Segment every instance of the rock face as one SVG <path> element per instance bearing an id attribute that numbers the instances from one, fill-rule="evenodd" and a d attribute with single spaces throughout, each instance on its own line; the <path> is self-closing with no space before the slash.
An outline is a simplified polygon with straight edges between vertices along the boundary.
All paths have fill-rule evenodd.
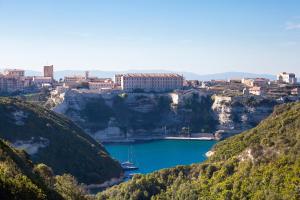
<path id="1" fill-rule="evenodd" d="M 113 94 L 93 94 L 81 93 L 75 90 L 72 90 L 65 93 L 63 101 L 54 108 L 54 111 L 62 113 L 70 118 L 80 126 L 88 133 L 95 138 L 102 141 L 114 139 L 135 138 L 161 136 L 165 134 L 174 135 L 178 135 L 185 127 L 189 132 L 200 133 L 202 132 L 207 133 L 215 131 L 216 121 L 211 106 L 212 104 L 211 97 L 199 91 L 194 90 L 172 93 L 153 94 L 145 93 L 131 93 L 127 94 L 123 93 Z"/>
<path id="2" fill-rule="evenodd" d="M 274 107 L 277 103 L 275 100 L 271 99 L 264 98 L 260 96 L 237 96 L 233 97 L 225 96 L 213 96 L 214 102 L 212 108 L 216 115 L 218 119 L 218 124 L 217 128 L 220 132 L 224 132 L 220 136 L 221 138 L 229 136 L 233 134 L 243 132 L 241 131 L 247 130 L 255 126 L 268 116 L 272 112 Z"/>
<path id="3" fill-rule="evenodd" d="M 101 144 L 97 142 L 71 121 L 67 119 L 63 116 L 35 104 L 11 98 L 0 98 L 0 137 L 12 143 L 15 147 L 23 149 L 29 154 L 34 162 L 41 163 L 45 163 L 53 169 L 55 174 L 69 173 L 76 177 L 78 181 L 88 184 L 99 184 L 114 178 L 120 177 L 123 172 L 120 165 L 116 160 L 112 159 Z"/>
<path id="4" fill-rule="evenodd" d="M 266 118 L 272 111 L 274 106 L 278 104 L 275 100 L 257 96 L 237 96 L 233 97 L 225 96 L 211 96 L 198 90 L 179 91 L 171 93 L 158 94 L 148 93 L 136 93 L 100 94 L 82 93 L 76 90 L 71 90 L 62 95 L 63 99 L 58 100 L 54 98 L 54 102 L 62 102 L 53 109 L 57 112 L 62 113 L 70 118 L 80 126 L 93 137 L 101 141 L 116 139 L 121 141 L 125 139 L 146 137 L 161 136 L 165 134 L 176 135 L 186 132 L 197 133 L 217 133 L 216 136 L 221 139 L 254 127 L 262 120 Z"/>

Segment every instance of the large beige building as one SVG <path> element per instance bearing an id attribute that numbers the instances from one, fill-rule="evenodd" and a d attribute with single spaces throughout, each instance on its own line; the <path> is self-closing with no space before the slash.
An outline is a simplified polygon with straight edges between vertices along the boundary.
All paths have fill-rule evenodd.
<path id="1" fill-rule="evenodd" d="M 50 66 L 44 66 L 43 70 L 44 68 L 44 77 L 51 77 L 53 80 L 54 75 L 53 70 L 53 65 L 48 65 Z"/>
<path id="2" fill-rule="evenodd" d="M 131 73 L 127 74 L 123 74 L 121 77 L 121 88 L 126 91 L 132 92 L 132 91 L 140 89 L 146 91 L 154 91 L 159 92 L 172 90 L 176 89 L 180 89 L 183 87 L 183 83 L 184 79 L 183 76 L 177 74 L 171 73 Z"/>

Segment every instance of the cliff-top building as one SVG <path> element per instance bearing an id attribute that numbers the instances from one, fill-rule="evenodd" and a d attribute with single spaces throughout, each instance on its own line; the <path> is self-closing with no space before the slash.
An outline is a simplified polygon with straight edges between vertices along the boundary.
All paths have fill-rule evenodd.
<path id="1" fill-rule="evenodd" d="M 48 65 L 50 66 L 44 66 L 43 71 L 44 69 L 44 77 L 51 77 L 53 80 L 54 75 L 53 70 L 53 65 Z"/>
<path id="2" fill-rule="evenodd" d="M 135 90 L 140 89 L 148 92 L 151 91 L 161 92 L 166 91 L 177 89 L 181 89 L 183 87 L 183 83 L 184 79 L 183 76 L 177 74 L 171 73 L 131 73 L 127 74 L 123 74 L 121 77 L 121 87 L 123 90 L 131 92 Z"/>
<path id="3" fill-rule="evenodd" d="M 25 75 L 25 71 L 21 69 L 5 69 L 3 74 L 6 76 L 15 77 L 23 77 Z"/>
<path id="4" fill-rule="evenodd" d="M 280 83 L 295 84 L 297 83 L 297 79 L 294 73 L 281 72 L 281 73 L 277 75 L 277 81 Z"/>

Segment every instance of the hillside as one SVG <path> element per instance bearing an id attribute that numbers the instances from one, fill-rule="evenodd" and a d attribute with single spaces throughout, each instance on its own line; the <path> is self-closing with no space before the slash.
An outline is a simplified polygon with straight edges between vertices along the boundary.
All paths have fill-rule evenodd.
<path id="1" fill-rule="evenodd" d="M 28 155 L 22 150 L 16 150 L 0 139 L 0 199 L 4 200 L 5 199 L 63 199 L 58 193 L 46 186 L 42 179 L 38 174 L 34 172 L 34 166 L 32 162 L 28 159 Z"/>
<path id="2" fill-rule="evenodd" d="M 35 163 L 44 163 L 52 168 L 55 174 L 69 173 L 76 177 L 78 181 L 88 184 L 97 184 L 109 180 L 114 177 L 119 177 L 123 173 L 119 163 L 111 158 L 102 145 L 95 141 L 72 122 L 64 117 L 40 106 L 19 100 L 10 98 L 0 98 L 0 137 L 12 143 L 14 147 L 25 149 Z"/>
<path id="3" fill-rule="evenodd" d="M 179 166 L 175 168 L 161 170 L 147 175 L 137 175 L 132 180 L 109 189 L 103 192 L 98 194 L 98 199 L 197 199 L 300 199 L 300 103 L 277 106 L 273 113 L 256 127 L 218 143 L 213 149 L 210 157 L 205 163 L 186 166 Z"/>

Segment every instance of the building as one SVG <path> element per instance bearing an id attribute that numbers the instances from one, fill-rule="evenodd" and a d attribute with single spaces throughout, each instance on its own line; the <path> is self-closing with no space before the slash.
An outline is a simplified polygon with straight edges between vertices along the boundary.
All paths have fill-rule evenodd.
<path id="1" fill-rule="evenodd" d="M 283 72 L 277 75 L 277 79 L 278 83 L 296 84 L 297 83 L 297 79 L 294 73 L 291 73 Z"/>
<path id="2" fill-rule="evenodd" d="M 236 79 L 230 79 L 227 81 L 231 84 L 237 84 L 242 83 L 242 80 L 238 78 Z"/>
<path id="3" fill-rule="evenodd" d="M 40 87 L 46 84 L 51 84 L 52 82 L 52 77 L 35 76 L 34 76 L 32 78 L 32 84 L 33 84 Z"/>
<path id="4" fill-rule="evenodd" d="M 106 80 L 92 82 L 88 82 L 89 89 L 92 90 L 97 90 L 108 89 L 112 89 L 114 86 L 114 82 L 110 79 L 104 79 Z"/>
<path id="5" fill-rule="evenodd" d="M 121 79 L 123 75 L 124 74 L 115 74 L 114 79 L 115 85 L 117 86 L 121 86 Z"/>
<path id="6" fill-rule="evenodd" d="M 6 76 L 15 77 L 23 77 L 25 75 L 25 71 L 21 69 L 5 69 L 3 74 Z"/>
<path id="7" fill-rule="evenodd" d="M 261 87 L 267 87 L 269 83 L 270 80 L 265 78 L 243 78 L 242 81 L 242 83 L 249 87 L 256 87 L 254 86 Z"/>
<path id="8" fill-rule="evenodd" d="M 24 88 L 24 80 L 21 79 L 17 77 L 11 76 L 6 76 L 0 75 L 0 92 L 3 93 L 9 93 L 18 91 L 22 91 Z"/>
<path id="9" fill-rule="evenodd" d="M 152 91 L 160 92 L 172 90 L 176 89 L 180 89 L 183 87 L 183 83 L 184 79 L 183 76 L 177 74 L 169 73 L 131 73 L 127 74 L 123 74 L 121 77 L 121 86 L 122 90 L 128 91 L 131 92 L 139 89 L 147 92 Z"/>
<path id="10" fill-rule="evenodd" d="M 54 76 L 53 69 L 53 65 L 48 65 L 50 66 L 44 66 L 43 71 L 44 69 L 44 77 L 51 77 L 53 80 Z"/>
<path id="11" fill-rule="evenodd" d="M 291 91 L 291 95 L 300 95 L 300 88 L 293 88 Z"/>
<path id="12" fill-rule="evenodd" d="M 88 80 L 89 78 L 89 71 L 85 71 L 85 79 Z"/>
<path id="13" fill-rule="evenodd" d="M 255 86 L 250 88 L 249 89 L 249 94 L 258 95 L 263 95 L 264 93 L 264 91 L 262 87 L 259 87 Z"/>
<path id="14" fill-rule="evenodd" d="M 67 83 L 80 82 L 85 80 L 85 77 L 83 76 L 65 76 L 64 78 L 64 82 Z"/>

